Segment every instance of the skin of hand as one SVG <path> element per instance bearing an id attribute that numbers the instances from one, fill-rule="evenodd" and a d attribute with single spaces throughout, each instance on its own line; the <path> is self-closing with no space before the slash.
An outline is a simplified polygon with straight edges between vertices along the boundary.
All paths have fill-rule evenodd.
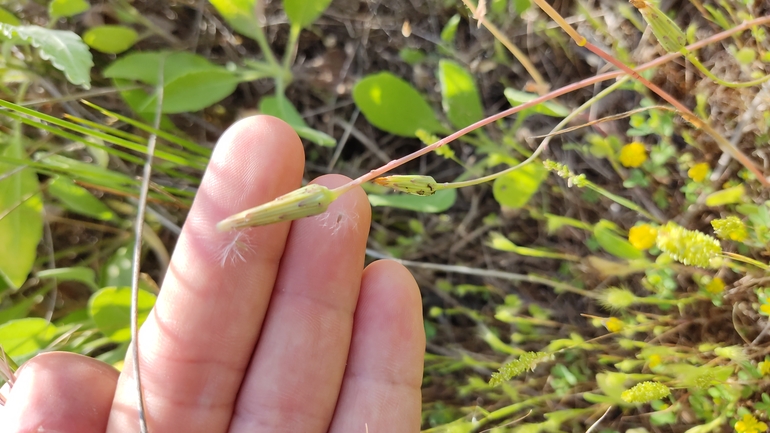
<path id="1" fill-rule="evenodd" d="M 214 225 L 228 215 L 271 200 L 300 186 L 305 155 L 299 138 L 285 122 L 268 116 L 257 116 L 237 122 L 220 138 L 180 237 L 155 307 L 139 333 L 140 364 L 149 432 L 250 432 L 418 432 L 420 427 L 421 387 L 425 341 L 420 293 L 412 276 L 403 266 L 391 261 L 378 261 L 364 268 L 364 251 L 370 225 L 370 206 L 361 188 L 348 192 L 335 201 L 324 215 L 237 232 L 217 232 Z M 0 408 L 0 432 L 112 433 L 139 431 L 131 359 L 127 359 L 122 373 L 97 360 L 71 353 L 51 352 L 34 357 L 20 368 L 6 405 Z M 326 175 L 314 181 L 334 188 L 348 181 L 343 175 Z"/>

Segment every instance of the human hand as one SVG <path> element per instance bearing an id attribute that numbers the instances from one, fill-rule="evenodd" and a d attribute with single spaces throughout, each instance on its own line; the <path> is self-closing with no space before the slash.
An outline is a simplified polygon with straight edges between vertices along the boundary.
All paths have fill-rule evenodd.
<path id="1" fill-rule="evenodd" d="M 305 432 L 417 432 L 420 425 L 420 391 L 425 341 L 419 290 L 409 272 L 396 262 L 378 261 L 363 269 L 365 245 L 370 224 L 370 207 L 361 188 L 344 194 L 319 216 L 237 232 L 217 232 L 214 225 L 228 215 L 271 200 L 300 186 L 304 157 L 302 145 L 291 127 L 277 119 L 259 115 L 239 122 L 225 133 L 217 146 L 174 252 L 157 304 L 139 332 L 140 368 L 150 433 L 173 432 Z M 1 432 L 113 433 L 138 431 L 132 364 L 127 358 L 122 374 L 97 360 L 69 353 L 57 352 L 37 356 L 21 367 L 5 407 L 0 408 Z M 332 188 L 348 181 L 341 175 L 328 175 L 317 181 Z"/>

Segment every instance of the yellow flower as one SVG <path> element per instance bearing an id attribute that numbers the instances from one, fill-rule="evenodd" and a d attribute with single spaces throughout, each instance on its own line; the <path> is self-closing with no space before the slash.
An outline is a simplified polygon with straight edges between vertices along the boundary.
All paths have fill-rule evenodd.
<path id="1" fill-rule="evenodd" d="M 649 357 L 649 366 L 652 370 L 653 369 L 659 365 L 660 365 L 662 361 L 662 357 L 658 354 L 654 354 Z"/>
<path id="2" fill-rule="evenodd" d="M 765 314 L 770 316 L 770 304 L 763 303 L 760 307 L 759 309 L 761 313 Z"/>
<path id="3" fill-rule="evenodd" d="M 723 280 L 719 277 L 715 277 L 705 286 L 705 290 L 709 293 L 714 294 L 718 294 L 722 292 L 725 288 L 725 284 Z"/>
<path id="4" fill-rule="evenodd" d="M 758 364 L 758 368 L 761 374 L 764 376 L 770 375 L 770 361 L 763 361 Z"/>
<path id="5" fill-rule="evenodd" d="M 629 231 L 628 241 L 635 247 L 640 250 L 646 250 L 652 247 L 655 243 L 657 235 L 657 228 L 654 227 L 648 224 L 643 224 L 632 227 Z"/>
<path id="6" fill-rule="evenodd" d="M 696 164 L 689 169 L 687 173 L 688 177 L 692 179 L 693 181 L 698 182 L 702 182 L 707 176 L 710 168 L 708 163 L 700 163 Z"/>
<path id="7" fill-rule="evenodd" d="M 641 166 L 647 159 L 647 153 L 643 144 L 639 142 L 633 142 L 623 146 L 620 151 L 619 160 L 622 165 L 626 167 L 633 168 Z"/>
<path id="8" fill-rule="evenodd" d="M 609 331 L 613 333 L 619 332 L 623 330 L 624 326 L 624 322 L 619 319 L 615 317 L 610 317 L 605 321 L 604 325 L 607 329 Z"/>
<path id="9" fill-rule="evenodd" d="M 737 422 L 734 427 L 736 432 L 741 433 L 756 433 L 765 432 L 768 428 L 767 424 L 763 422 L 758 421 L 753 415 L 749 414 L 745 414 L 741 420 Z"/>

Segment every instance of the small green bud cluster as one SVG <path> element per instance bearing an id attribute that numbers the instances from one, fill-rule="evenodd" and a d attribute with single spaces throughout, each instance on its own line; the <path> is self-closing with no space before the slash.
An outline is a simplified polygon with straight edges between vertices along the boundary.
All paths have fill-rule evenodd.
<path id="1" fill-rule="evenodd" d="M 490 385 L 495 386 L 507 381 L 529 370 L 533 371 L 538 364 L 552 359 L 552 355 L 544 352 L 526 352 L 517 359 L 504 364 L 497 373 L 493 373 L 489 383 Z"/>
<path id="2" fill-rule="evenodd" d="M 640 383 L 622 393 L 620 398 L 629 403 L 645 403 L 661 399 L 670 395 L 670 389 L 665 385 L 658 382 L 646 381 L 641 383 Z"/>

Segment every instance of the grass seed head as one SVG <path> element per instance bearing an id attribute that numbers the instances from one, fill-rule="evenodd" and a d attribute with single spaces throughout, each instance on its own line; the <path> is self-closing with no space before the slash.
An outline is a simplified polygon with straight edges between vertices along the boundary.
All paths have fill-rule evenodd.
<path id="1" fill-rule="evenodd" d="M 661 399 L 670 395 L 670 389 L 665 385 L 658 382 L 647 381 L 638 384 L 622 393 L 621 398 L 625 401 L 631 403 L 645 403 Z"/>
<path id="2" fill-rule="evenodd" d="M 429 196 L 434 194 L 438 188 L 438 184 L 431 176 L 411 175 L 395 175 L 391 176 L 380 177 L 373 180 L 373 182 L 379 185 L 391 188 L 397 191 L 413 195 L 425 196 Z"/>
<path id="3" fill-rule="evenodd" d="M 228 217 L 217 224 L 217 230 L 224 231 L 245 227 L 266 225 L 284 221 L 289 221 L 320 214 L 326 211 L 331 203 L 336 199 L 337 195 L 326 187 L 321 185 L 313 184 L 298 189 L 277 198 L 272 201 Z"/>
<path id="4" fill-rule="evenodd" d="M 714 267 L 723 252 L 718 240 L 701 232 L 684 229 L 671 221 L 658 230 L 658 235 L 656 241 L 658 248 L 675 260 L 686 265 L 690 265 L 705 268 Z"/>

